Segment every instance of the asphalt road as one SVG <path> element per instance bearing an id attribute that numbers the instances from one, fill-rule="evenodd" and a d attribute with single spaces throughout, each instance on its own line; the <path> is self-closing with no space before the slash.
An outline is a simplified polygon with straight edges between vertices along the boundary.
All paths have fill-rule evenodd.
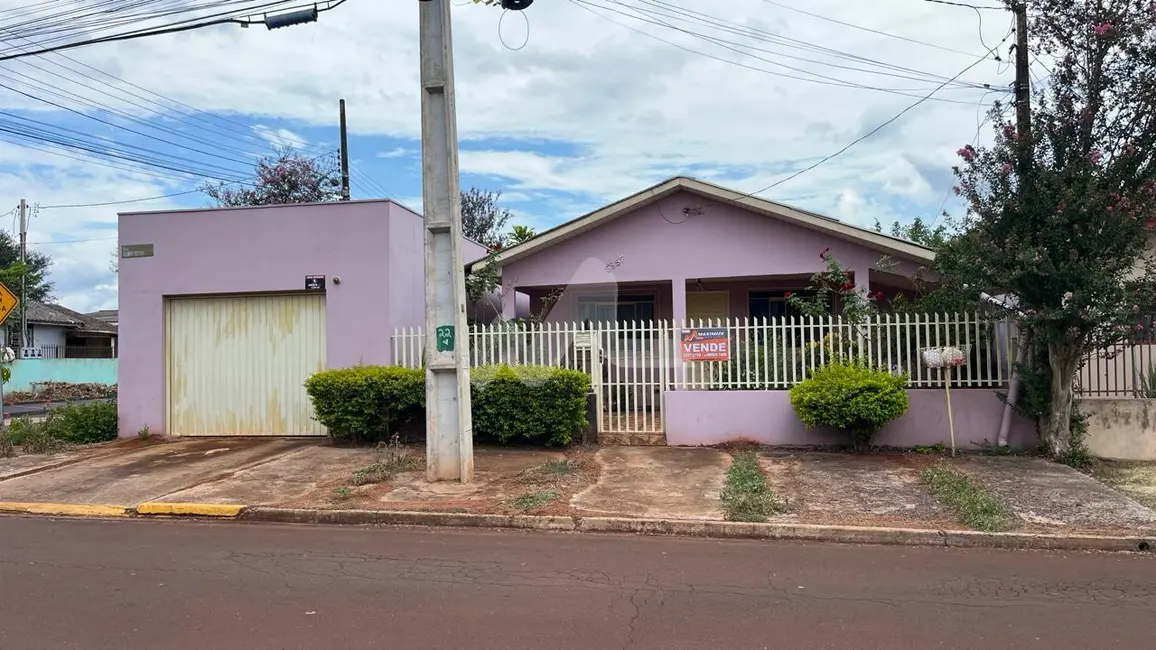
<path id="1" fill-rule="evenodd" d="M 59 520 L 0 517 L 0 648 L 11 650 L 59 648 L 112 649 L 420 649 L 739 649 L 1076 648 L 1151 649 L 1156 638 L 1156 557 L 880 547 L 383 528 L 303 527 L 230 523 Z"/>

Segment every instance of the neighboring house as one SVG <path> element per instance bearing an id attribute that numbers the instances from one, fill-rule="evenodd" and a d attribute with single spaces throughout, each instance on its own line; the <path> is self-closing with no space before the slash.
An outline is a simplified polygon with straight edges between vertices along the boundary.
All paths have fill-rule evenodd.
<path id="1" fill-rule="evenodd" d="M 118 310 L 100 310 L 100 311 L 88 313 L 86 315 L 102 322 L 109 323 L 115 326 L 118 324 Z"/>
<path id="2" fill-rule="evenodd" d="M 119 369 L 119 413 L 121 433 L 128 436 L 144 427 L 166 435 L 325 435 L 316 420 L 302 383 L 311 375 L 324 369 L 393 362 L 392 331 L 424 325 L 424 224 L 422 216 L 388 199 L 327 203 L 128 213 L 119 214 L 119 310 L 125 313 Z M 461 248 L 466 262 L 484 257 L 486 248 L 465 240 Z"/>
<path id="3" fill-rule="evenodd" d="M 8 345 L 22 358 L 62 359 L 67 358 L 112 359 L 117 357 L 118 328 L 115 322 L 107 322 L 58 305 L 29 301 L 26 306 L 27 314 L 28 339 L 21 352 L 21 324 L 19 311 L 13 314 L 6 323 Z"/>
<path id="4" fill-rule="evenodd" d="M 894 237 L 691 178 L 677 177 L 545 232 L 471 266 L 474 272 L 489 262 L 498 265 L 502 283 L 502 311 L 507 318 L 518 316 L 515 300 L 519 293 L 529 296 L 531 313 L 548 312 L 547 321 L 636 322 L 640 321 L 778 317 L 793 315 L 786 295 L 806 289 L 813 273 L 826 269 L 820 253 L 827 249 L 853 277 L 856 286 L 883 293 L 885 303 L 897 294 L 912 291 L 914 276 L 929 277 L 934 254 L 930 249 Z"/>

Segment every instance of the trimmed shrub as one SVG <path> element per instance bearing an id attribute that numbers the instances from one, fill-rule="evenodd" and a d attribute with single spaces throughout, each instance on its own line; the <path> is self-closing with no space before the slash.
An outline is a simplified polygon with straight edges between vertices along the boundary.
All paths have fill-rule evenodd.
<path id="1" fill-rule="evenodd" d="M 387 441 L 398 428 L 423 413 L 425 397 L 425 370 L 386 366 L 357 366 L 349 368 L 323 371 L 312 376 L 305 382 L 305 388 L 312 402 L 316 419 L 327 427 L 331 438 L 338 441 L 370 442 Z"/>
<path id="2" fill-rule="evenodd" d="M 474 437 L 505 443 L 526 442 L 558 446 L 571 444 L 575 432 L 587 426 L 586 413 L 587 395 L 592 387 L 588 374 L 579 371 L 540 366 L 508 366 L 502 365 L 478 368 L 471 371 L 471 392 Z"/>
<path id="3" fill-rule="evenodd" d="M 62 407 L 51 409 L 47 414 L 42 426 L 44 430 L 49 436 L 66 444 L 80 445 L 111 441 L 117 439 L 119 428 L 116 401 L 81 404 L 69 404 Z"/>
<path id="4" fill-rule="evenodd" d="M 842 362 L 831 364 L 817 370 L 807 379 L 791 388 L 789 394 L 792 406 L 799 418 L 809 428 L 830 427 L 849 433 L 854 450 L 861 451 L 869 448 L 876 433 L 889 422 L 903 415 L 908 410 L 907 377 L 874 368 L 862 362 Z"/>

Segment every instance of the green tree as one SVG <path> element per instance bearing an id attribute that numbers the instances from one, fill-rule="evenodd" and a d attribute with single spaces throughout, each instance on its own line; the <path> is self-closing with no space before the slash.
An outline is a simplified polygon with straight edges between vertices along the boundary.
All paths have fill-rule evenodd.
<path id="1" fill-rule="evenodd" d="M 1156 217 L 1156 54 L 1156 10 L 1150 0 L 1104 0 L 1096 3 L 1065 0 L 1026 0 L 1031 17 L 1032 52 L 1050 56 L 1055 62 L 1049 83 L 1033 97 L 1030 132 L 1020 132 L 1012 114 L 999 104 L 993 110 L 994 144 L 984 147 L 963 146 L 958 152 L 962 161 L 954 170 L 959 180 L 957 190 L 969 207 L 960 223 L 963 233 L 949 244 L 938 264 L 947 276 L 980 290 L 1014 294 L 1026 315 L 1021 324 L 1046 352 L 1047 402 L 1040 412 L 1040 435 L 1050 453 L 1062 459 L 1073 449 L 1074 379 L 1084 353 L 1124 340 L 1132 334 L 1141 305 L 1149 305 L 1155 276 L 1147 246 L 1150 225 Z"/>
<path id="2" fill-rule="evenodd" d="M 26 266 L 20 264 L 20 245 L 10 233 L 0 231 L 0 280 L 14 292 L 19 294 L 21 277 L 26 270 L 26 300 L 40 302 L 51 302 L 54 298 L 54 284 L 49 278 L 49 270 L 53 263 L 51 256 L 44 252 L 28 249 Z"/>
<path id="3" fill-rule="evenodd" d="M 937 251 L 943 249 L 951 238 L 951 233 L 945 224 L 929 225 L 920 217 L 916 217 L 913 221 L 907 224 L 901 224 L 898 220 L 892 223 L 888 234 L 926 247 Z M 876 219 L 874 226 L 876 232 L 884 232 L 881 223 Z"/>
<path id="4" fill-rule="evenodd" d="M 535 230 L 531 227 L 523 225 L 514 225 L 509 237 L 509 243 L 513 245 L 520 244 L 536 236 Z"/>
<path id="5" fill-rule="evenodd" d="M 309 157 L 289 147 L 274 147 L 274 155 L 262 158 L 257 162 L 255 179 L 251 185 L 238 186 L 234 183 L 205 183 L 198 188 L 208 195 L 221 207 L 311 203 L 335 201 L 341 198 L 341 178 L 339 162 L 336 153 L 315 157 Z"/>
<path id="6" fill-rule="evenodd" d="M 461 193 L 461 212 L 463 232 L 464 236 L 486 246 L 491 249 L 500 249 L 506 245 L 505 227 L 512 216 L 511 211 L 497 204 L 502 192 L 472 187 Z"/>

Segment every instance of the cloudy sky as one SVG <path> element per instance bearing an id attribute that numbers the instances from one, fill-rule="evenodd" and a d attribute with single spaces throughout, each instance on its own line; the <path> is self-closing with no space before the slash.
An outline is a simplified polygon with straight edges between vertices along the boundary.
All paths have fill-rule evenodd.
<path id="1" fill-rule="evenodd" d="M 544 229 L 675 175 L 692 175 L 750 193 L 777 184 L 760 195 L 863 225 L 937 215 L 941 205 L 958 210 L 949 194 L 954 150 L 988 133 L 977 128 L 991 102 L 1007 98 L 1014 71 L 1007 64 L 1011 15 L 1001 10 L 976 10 L 921 0 L 726 0 L 539 0 L 522 13 L 454 0 L 454 38 L 462 185 L 498 189 L 521 223 Z M 28 241 L 55 258 L 52 274 L 60 303 L 81 311 L 116 307 L 116 275 L 108 269 L 116 244 L 117 211 L 207 206 L 196 186 L 207 179 L 236 180 L 251 176 L 253 161 L 281 141 L 317 155 L 336 148 L 338 99 L 347 101 L 354 198 L 390 196 L 420 210 L 417 0 L 349 0 L 311 24 L 276 30 L 225 25 L 0 62 L 0 211 L 25 198 L 35 207 Z M 0 56 L 109 33 L 109 13 L 85 22 L 73 13 L 91 0 L 0 0 Z M 243 7 L 245 2 L 153 0 L 154 9 L 187 5 Z M 861 142 L 825 163 L 785 180 L 868 134 Z M 883 129 L 870 133 L 932 92 L 936 92 Z"/>

